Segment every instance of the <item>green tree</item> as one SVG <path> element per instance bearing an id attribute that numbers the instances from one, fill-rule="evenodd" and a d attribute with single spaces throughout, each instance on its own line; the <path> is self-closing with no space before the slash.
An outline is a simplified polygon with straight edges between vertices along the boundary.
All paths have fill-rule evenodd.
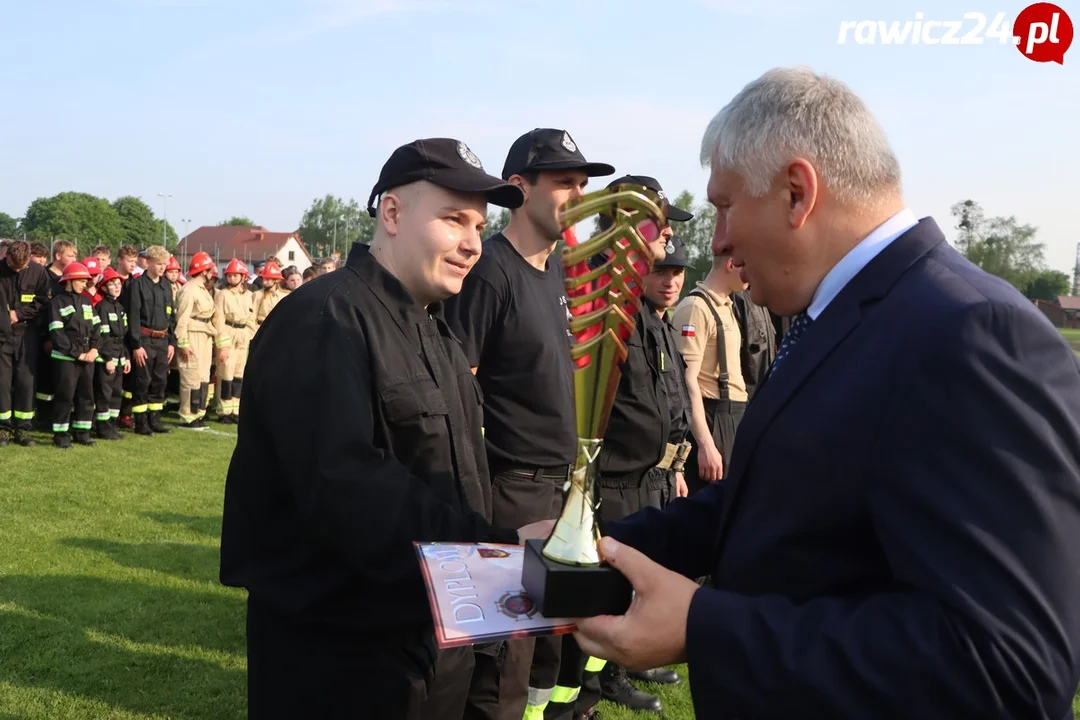
<path id="1" fill-rule="evenodd" d="M 304 213 L 300 222 L 299 234 L 309 252 L 316 258 L 326 257 L 335 251 L 347 256 L 350 247 L 353 242 L 369 244 L 374 234 L 375 220 L 353 199 L 346 200 L 329 194 L 314 201 Z"/>
<path id="2" fill-rule="evenodd" d="M 1059 295 L 1069 295 L 1071 288 L 1070 278 L 1066 273 L 1055 270 L 1044 270 L 1034 275 L 1028 282 L 1024 292 L 1025 296 L 1031 299 L 1040 299 L 1054 303 Z"/>
<path id="3" fill-rule="evenodd" d="M 74 241 L 81 252 L 89 252 L 96 244 L 105 244 L 113 248 L 118 247 L 125 236 L 119 215 L 107 200 L 89 194 L 77 192 L 63 192 L 48 198 L 38 198 L 30 204 L 23 222 L 23 228 L 29 237 L 47 243 L 60 238 Z"/>
<path id="4" fill-rule="evenodd" d="M 502 208 L 497 212 L 489 211 L 487 217 L 487 223 L 484 231 L 480 236 L 485 240 L 505 229 L 508 225 L 510 221 L 510 210 L 506 208 Z"/>
<path id="5" fill-rule="evenodd" d="M 161 243 L 161 227 L 159 222 L 155 220 L 154 212 L 144 201 L 137 197 L 131 196 L 123 196 L 113 201 L 112 206 L 118 215 L 122 231 L 121 241 L 112 248 L 114 255 L 120 245 L 130 245 L 141 249 L 152 245 Z"/>
<path id="6" fill-rule="evenodd" d="M 694 284 L 704 278 L 712 267 L 712 241 L 716 224 L 716 209 L 709 203 L 695 204 L 694 195 L 685 189 L 675 199 L 673 204 L 682 209 L 692 213 L 694 217 L 689 221 L 672 223 L 673 232 L 683 240 L 689 261 L 694 265 L 686 271 L 684 285 L 687 291 L 693 288 Z"/>
<path id="7" fill-rule="evenodd" d="M 16 238 L 19 234 L 19 224 L 16 219 L 5 213 L 0 212 L 0 238 Z"/>
<path id="8" fill-rule="evenodd" d="M 957 222 L 958 237 L 956 244 L 959 251 L 969 260 L 984 270 L 1005 280 L 1025 294 L 1031 285 L 1046 269 L 1044 255 L 1044 244 L 1035 240 L 1037 228 L 1026 224 L 1021 224 L 1013 217 L 997 217 L 987 218 L 978 202 L 967 200 L 952 205 L 951 211 Z"/>
<path id="9" fill-rule="evenodd" d="M 219 226 L 255 226 L 256 223 L 244 216 L 234 216 L 219 223 Z"/>

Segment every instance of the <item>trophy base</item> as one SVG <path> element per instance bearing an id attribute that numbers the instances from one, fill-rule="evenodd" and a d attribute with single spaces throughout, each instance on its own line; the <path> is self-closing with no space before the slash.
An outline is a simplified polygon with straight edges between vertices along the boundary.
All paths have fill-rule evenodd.
<path id="1" fill-rule="evenodd" d="M 522 588 L 546 618 L 580 618 L 602 615 L 623 615 L 629 607 L 632 595 L 632 586 L 622 573 L 609 566 L 578 567 L 553 561 L 542 555 L 544 540 L 527 540 L 525 544 L 522 574 Z"/>

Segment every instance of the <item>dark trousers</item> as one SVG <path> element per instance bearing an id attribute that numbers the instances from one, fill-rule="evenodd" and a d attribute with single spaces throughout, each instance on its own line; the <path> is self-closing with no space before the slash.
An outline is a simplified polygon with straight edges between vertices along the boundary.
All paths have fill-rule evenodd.
<path id="1" fill-rule="evenodd" d="M 132 401 L 134 394 L 136 374 L 134 367 L 131 371 L 121 379 L 122 389 L 120 411 L 120 416 L 128 416 L 132 414 Z"/>
<path id="2" fill-rule="evenodd" d="M 104 362 L 96 362 L 95 367 L 94 379 L 95 401 L 95 419 L 102 422 L 119 417 L 122 398 L 123 368 L 117 364 L 113 374 L 107 374 Z"/>
<path id="3" fill-rule="evenodd" d="M 133 362 L 133 368 L 131 374 L 135 375 L 132 403 L 132 413 L 137 414 L 148 412 L 161 412 L 164 408 L 166 386 L 168 375 L 168 340 L 164 338 L 151 338 L 143 335 L 142 346 L 148 353 L 144 367 Z"/>
<path id="4" fill-rule="evenodd" d="M 51 356 L 51 342 L 39 335 L 37 338 L 39 343 L 36 349 L 38 351 L 35 376 L 35 417 L 40 428 L 46 431 L 50 429 L 50 420 L 54 417 L 51 409 L 54 391 L 54 379 L 53 362 Z"/>
<path id="5" fill-rule="evenodd" d="M 29 430 L 34 416 L 34 402 L 35 380 L 41 342 L 35 332 L 28 332 L 24 327 L 17 327 L 9 341 L 0 348 L 0 428 Z"/>
<path id="6" fill-rule="evenodd" d="M 368 718 L 392 718 L 396 720 L 461 720 L 473 666 L 473 651 L 468 647 L 437 650 L 432 631 L 377 633 L 298 626 L 258 601 L 249 597 L 247 621 L 248 687 L 248 716 L 252 720 L 364 720 Z"/>
<path id="7" fill-rule="evenodd" d="M 718 400 L 703 398 L 705 412 L 715 445 L 722 456 L 724 476 L 726 478 L 730 463 L 730 458 L 734 443 L 737 428 L 741 421 L 746 407 L 746 403 L 727 400 Z M 684 476 L 691 495 L 706 487 L 709 483 L 701 479 L 698 466 L 698 453 L 697 442 L 691 436 L 691 449 L 686 462 Z"/>
<path id="8" fill-rule="evenodd" d="M 527 705 L 531 687 L 552 688 L 558 667 L 561 638 L 546 636 L 535 638 L 522 638 L 475 647 L 475 664 L 465 720 L 522 720 Z M 515 469 L 492 465 L 493 525 L 497 527 L 518 528 L 529 523 L 558 517 L 563 505 L 563 488 L 569 468 L 560 469 Z"/>
<path id="9" fill-rule="evenodd" d="M 79 361 L 53 359 L 54 396 L 52 403 L 53 422 L 52 429 L 55 434 L 62 434 L 86 432 L 91 431 L 94 408 L 93 364 Z"/>

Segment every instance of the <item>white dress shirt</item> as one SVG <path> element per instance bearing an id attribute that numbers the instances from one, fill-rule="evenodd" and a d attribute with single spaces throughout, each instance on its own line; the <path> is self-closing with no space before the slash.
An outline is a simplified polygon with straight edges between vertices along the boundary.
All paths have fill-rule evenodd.
<path id="1" fill-rule="evenodd" d="M 812 320 L 816 320 L 829 304 L 858 273 L 895 239 L 919 222 L 912 211 L 906 208 L 891 217 L 876 228 L 837 263 L 823 279 L 817 289 L 806 312 Z"/>

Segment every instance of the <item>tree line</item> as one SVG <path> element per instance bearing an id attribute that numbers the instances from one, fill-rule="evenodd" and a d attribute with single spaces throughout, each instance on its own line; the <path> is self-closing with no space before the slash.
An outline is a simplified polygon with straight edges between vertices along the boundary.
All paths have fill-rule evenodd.
<path id="1" fill-rule="evenodd" d="M 0 238 L 24 237 L 48 244 L 57 237 L 75 241 L 83 253 L 102 243 L 115 252 L 123 244 L 142 248 L 163 242 L 167 250 L 175 247 L 179 238 L 170 223 L 156 217 L 152 209 L 138 197 L 124 196 L 112 201 L 81 192 L 63 192 L 53 196 L 34 200 L 20 219 L 0 211 Z M 958 234 L 954 246 L 977 266 L 1008 281 L 1028 298 L 1054 301 L 1057 295 L 1069 295 L 1076 278 L 1047 266 L 1044 255 L 1045 244 L 1036 240 L 1037 228 L 1020 222 L 1014 217 L 987 217 L 978 202 L 969 199 L 953 204 L 951 211 Z M 328 257 L 336 252 L 345 255 L 353 242 L 369 243 L 374 235 L 375 221 L 357 201 L 328 194 L 314 200 L 302 214 L 297 232 L 313 257 Z M 686 284 L 688 288 L 707 274 L 711 264 L 711 242 L 716 220 L 716 209 L 707 202 L 698 203 L 690 191 L 682 191 L 673 204 L 694 214 L 694 219 L 676 226 L 693 266 L 687 271 Z M 510 211 L 502 209 L 489 213 L 485 239 L 507 227 Z M 247 216 L 235 216 L 221 221 L 219 225 L 256 225 Z"/>

